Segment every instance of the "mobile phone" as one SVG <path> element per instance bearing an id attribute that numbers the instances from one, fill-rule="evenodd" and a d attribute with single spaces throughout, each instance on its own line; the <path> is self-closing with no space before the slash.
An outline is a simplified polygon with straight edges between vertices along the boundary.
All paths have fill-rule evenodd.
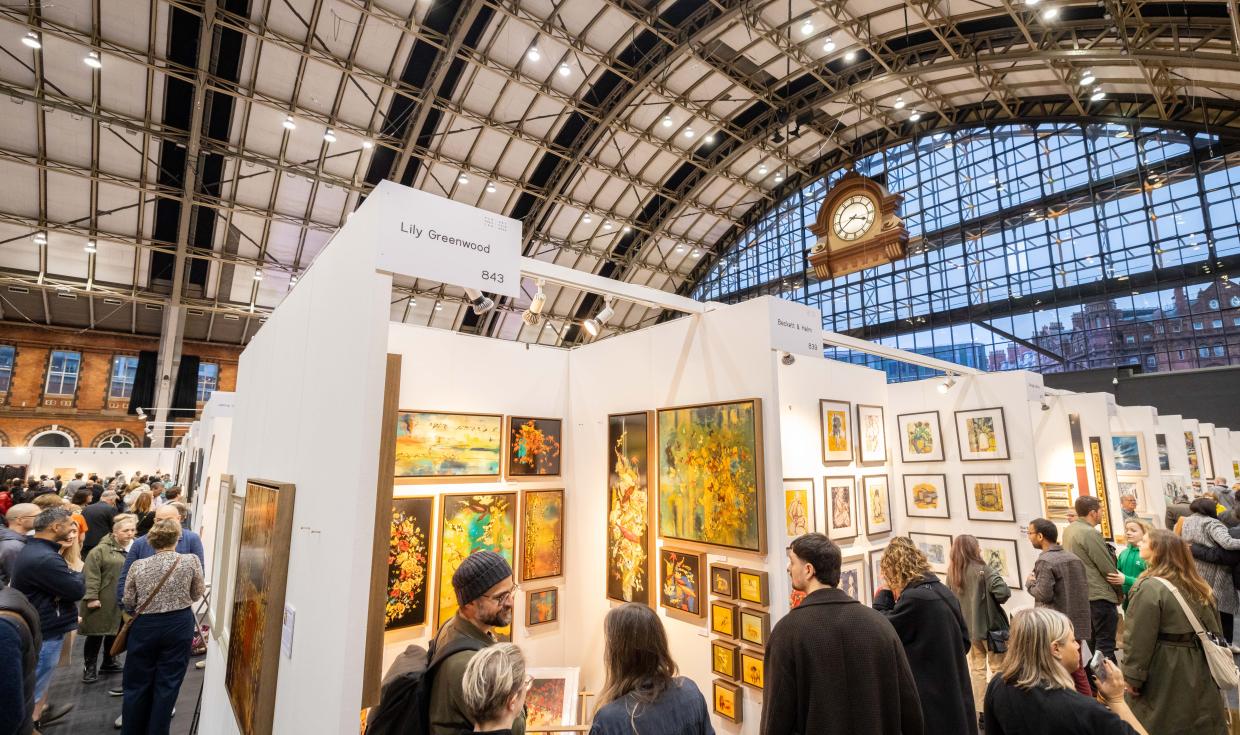
<path id="1" fill-rule="evenodd" d="M 1106 658 L 1101 651 L 1096 651 L 1090 661 L 1089 666 L 1099 681 L 1105 681 L 1107 677 L 1107 673 L 1105 665 Z"/>

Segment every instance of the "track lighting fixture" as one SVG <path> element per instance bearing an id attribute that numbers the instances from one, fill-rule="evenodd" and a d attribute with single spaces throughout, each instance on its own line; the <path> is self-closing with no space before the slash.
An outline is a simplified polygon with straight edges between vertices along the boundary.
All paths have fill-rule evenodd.
<path id="1" fill-rule="evenodd" d="M 1060 12 L 1058 7 L 1052 7 L 1048 7 L 1042 12 L 1041 17 L 1044 21 L 1051 21 L 1056 19 Z"/>
<path id="2" fill-rule="evenodd" d="M 33 236 L 33 240 L 36 245 L 42 246 L 47 244 L 47 237 L 45 233 L 41 232 L 36 232 Z"/>
<path id="3" fill-rule="evenodd" d="M 852 63 L 856 58 L 856 51 L 850 50 L 844 54 L 844 61 L 848 63 Z"/>
<path id="4" fill-rule="evenodd" d="M 1094 89 L 1090 97 L 1090 101 L 1099 101 L 1105 98 L 1105 92 L 1101 86 L 1094 87 Z"/>
<path id="5" fill-rule="evenodd" d="M 714 144 L 716 140 L 715 134 L 713 132 L 707 134 L 704 138 L 704 142 L 708 144 Z"/>
<path id="6" fill-rule="evenodd" d="M 495 302 L 474 289 L 466 288 L 465 293 L 471 304 L 473 313 L 477 316 L 481 316 L 495 308 Z"/>
<path id="7" fill-rule="evenodd" d="M 806 19 L 803 23 L 800 28 L 801 35 L 807 37 L 812 35 L 814 31 L 814 27 L 812 22 L 810 19 Z"/>
<path id="8" fill-rule="evenodd" d="M 468 176 L 463 173 L 458 176 L 458 183 L 463 184 L 468 184 L 469 180 Z"/>
<path id="9" fill-rule="evenodd" d="M 1096 79 L 1094 72 L 1091 70 L 1086 70 L 1082 75 L 1079 82 L 1081 86 L 1088 86 L 1094 83 Z"/>
<path id="10" fill-rule="evenodd" d="M 1041 411 L 1050 411 L 1051 407 L 1046 397 L 1047 396 L 1043 396 L 1041 400 Z"/>
<path id="11" fill-rule="evenodd" d="M 546 295 L 543 287 L 544 285 L 543 280 L 537 280 L 537 290 L 528 307 L 522 315 L 522 321 L 528 326 L 534 327 L 538 325 L 542 318 L 541 313 L 545 305 L 546 299 Z"/>
<path id="12" fill-rule="evenodd" d="M 691 128 L 686 128 L 683 132 L 684 137 L 692 139 L 696 135 L 695 131 Z"/>
<path id="13" fill-rule="evenodd" d="M 261 269 L 257 269 L 253 275 L 253 280 L 257 281 L 261 281 L 263 278 L 263 273 Z"/>
<path id="14" fill-rule="evenodd" d="M 496 193 L 497 189 L 494 183 L 488 182 L 485 188 L 487 193 Z"/>
<path id="15" fill-rule="evenodd" d="M 906 104 L 902 96 L 895 99 L 894 105 L 895 109 L 899 110 L 904 108 Z"/>
<path id="16" fill-rule="evenodd" d="M 593 338 L 598 336 L 601 332 L 602 328 L 606 323 L 614 314 L 610 298 L 605 298 L 603 308 L 597 313 L 595 317 L 584 320 L 582 325 L 586 332 Z"/>
<path id="17" fill-rule="evenodd" d="M 945 394 L 956 384 L 956 379 L 954 375 L 948 372 L 947 378 L 937 386 L 937 389 L 940 394 Z"/>
<path id="18" fill-rule="evenodd" d="M 920 111 L 913 110 L 909 117 L 910 121 L 914 122 L 918 121 L 921 117 Z"/>

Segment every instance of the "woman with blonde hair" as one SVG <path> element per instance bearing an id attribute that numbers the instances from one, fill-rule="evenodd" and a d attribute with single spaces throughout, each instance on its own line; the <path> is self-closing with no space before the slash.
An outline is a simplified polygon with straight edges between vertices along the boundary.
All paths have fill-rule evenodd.
<path id="1" fill-rule="evenodd" d="M 1221 640 L 1222 630 L 1213 588 L 1198 572 L 1185 543 L 1167 530 L 1153 530 L 1139 542 L 1140 552 L 1148 567 L 1132 587 L 1125 628 L 1122 670 L 1129 686 L 1129 701 L 1136 715 L 1145 726 L 1155 733 L 1190 732 L 1199 735 L 1219 735 L 1228 731 L 1222 697 L 1210 673 L 1206 659 L 1189 616 L 1194 617 L 1201 627 Z"/>
<path id="2" fill-rule="evenodd" d="M 925 555 L 905 536 L 893 540 L 884 553 L 880 565 L 887 586 L 876 591 L 873 608 L 887 617 L 902 641 L 922 706 L 926 735 L 970 735 L 978 732 L 978 716 L 974 706 L 968 666 L 965 655 L 972 645 L 970 632 L 956 597 L 931 570 Z"/>
<path id="3" fill-rule="evenodd" d="M 1068 617 L 1046 606 L 1019 611 L 1012 617 L 1007 654 L 1002 669 L 990 682 L 985 698 L 986 735 L 1003 735 L 1008 732 L 1032 735 L 1149 735 L 1124 700 L 1125 678 L 1112 661 L 1105 659 L 1098 681 L 1099 694 L 1105 705 L 1076 691 L 1072 675 L 1080 666 L 1080 644 Z"/>
<path id="4" fill-rule="evenodd" d="M 1117 560 L 1117 572 L 1107 575 L 1107 581 L 1114 585 L 1122 585 L 1124 595 L 1123 608 L 1126 612 L 1128 605 L 1128 598 L 1131 588 L 1138 578 L 1146 569 L 1146 562 L 1141 558 L 1139 544 L 1153 529 L 1150 523 L 1140 518 L 1129 518 L 1124 523 L 1124 528 L 1127 545 L 1120 553 Z"/>
<path id="5" fill-rule="evenodd" d="M 472 657 L 465 669 L 462 681 L 463 709 L 474 726 L 474 732 L 489 735 L 510 734 L 515 720 L 524 707 L 526 697 L 533 680 L 526 673 L 524 658 L 519 648 L 513 643 L 501 643 L 483 649 Z"/>
<path id="6" fill-rule="evenodd" d="M 146 535 L 154 524 L 153 495 L 148 491 L 142 491 L 137 496 L 129 511 L 137 517 L 136 534 L 140 537 Z"/>
<path id="7" fill-rule="evenodd" d="M 995 649 L 1002 646 L 1002 640 L 1010 625 L 1001 605 L 1011 597 L 1011 590 L 993 565 L 984 563 L 978 542 L 974 536 L 963 534 L 955 537 L 950 554 L 947 584 L 960 601 L 961 610 L 969 630 L 971 645 L 968 656 L 975 710 L 980 714 L 984 708 L 984 697 L 989 678 L 1001 667 L 1004 653 Z"/>

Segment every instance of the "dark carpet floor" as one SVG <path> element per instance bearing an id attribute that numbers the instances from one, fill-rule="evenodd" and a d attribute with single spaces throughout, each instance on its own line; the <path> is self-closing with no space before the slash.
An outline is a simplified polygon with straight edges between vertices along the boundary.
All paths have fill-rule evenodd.
<path id="1" fill-rule="evenodd" d="M 88 684 L 82 682 L 83 664 L 83 638 L 77 635 L 70 664 L 60 667 L 54 675 L 50 690 L 49 703 L 74 703 L 74 709 L 63 718 L 47 726 L 44 731 L 47 735 L 91 735 L 120 732 L 113 725 L 120 713 L 122 698 L 109 696 L 108 689 L 121 687 L 122 674 L 101 675 L 98 681 Z M 205 656 L 194 656 L 191 661 L 181 688 L 171 731 L 172 735 L 189 735 L 204 676 L 204 670 L 195 668 L 195 662 L 205 660 Z"/>

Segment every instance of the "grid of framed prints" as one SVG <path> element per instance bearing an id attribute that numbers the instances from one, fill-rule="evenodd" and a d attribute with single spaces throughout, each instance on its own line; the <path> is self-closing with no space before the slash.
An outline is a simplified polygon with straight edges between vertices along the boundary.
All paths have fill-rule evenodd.
<path id="1" fill-rule="evenodd" d="M 852 445 L 851 406 L 849 402 L 822 399 L 820 403 L 820 417 L 822 460 L 824 464 L 851 462 L 853 456 Z"/>
<path id="2" fill-rule="evenodd" d="M 1009 587 L 1013 589 L 1021 589 L 1023 580 L 1020 568 L 1017 542 L 1014 540 L 977 537 L 978 542 L 983 562 L 993 566 L 999 573 Z"/>
<path id="3" fill-rule="evenodd" d="M 855 477 L 849 476 L 828 476 L 823 478 L 824 496 L 826 508 L 827 536 L 833 540 L 852 538 L 858 534 L 858 522 L 854 498 Z"/>
<path id="4" fill-rule="evenodd" d="M 755 604 L 765 606 L 769 605 L 769 581 L 768 572 L 750 569 L 738 569 L 736 574 L 738 599 Z"/>
<path id="5" fill-rule="evenodd" d="M 739 674 L 738 663 L 738 646 L 718 639 L 711 641 L 711 670 L 713 674 L 733 680 L 737 679 Z"/>
<path id="6" fill-rule="evenodd" d="M 931 570 L 939 574 L 946 574 L 948 570 L 951 546 L 953 540 L 952 535 L 916 532 L 910 532 L 909 537 L 916 547 L 927 557 Z"/>
<path id="7" fill-rule="evenodd" d="M 769 637 L 770 625 L 770 616 L 767 612 L 748 607 L 741 607 L 738 612 L 740 631 L 740 640 L 764 648 Z"/>
<path id="8" fill-rule="evenodd" d="M 903 476 L 905 510 L 908 517 L 936 518 L 949 519 L 950 515 L 946 474 L 909 474 Z"/>
<path id="9" fill-rule="evenodd" d="M 902 460 L 907 463 L 943 461 L 946 457 L 938 410 L 918 413 L 897 415 L 898 435 Z"/>
<path id="10" fill-rule="evenodd" d="M 858 461 L 864 463 L 886 462 L 887 458 L 887 444 L 883 410 L 882 406 L 874 405 L 857 404 L 857 423 Z"/>
<path id="11" fill-rule="evenodd" d="M 865 513 L 866 535 L 874 535 L 892 532 L 888 476 L 884 475 L 868 475 L 862 477 L 862 504 Z"/>
<path id="12" fill-rule="evenodd" d="M 866 598 L 869 587 L 867 583 L 867 563 L 864 555 L 857 555 L 844 558 L 841 563 L 840 579 L 838 587 L 851 597 L 864 604 L 869 604 L 868 600 L 873 597 Z"/>
<path id="13" fill-rule="evenodd" d="M 785 529 L 789 539 L 793 539 L 797 537 L 816 530 L 814 507 L 814 484 L 812 478 L 783 479 L 784 493 L 784 507 Z"/>
<path id="14" fill-rule="evenodd" d="M 1001 521 L 1014 522 L 1015 518 L 1010 474 L 981 474 L 971 475 L 965 474 L 963 478 L 965 488 L 967 515 L 970 520 L 985 521 Z"/>
<path id="15" fill-rule="evenodd" d="M 739 659 L 741 678 L 742 683 L 759 690 L 764 689 L 764 655 L 760 652 L 749 649 L 741 649 Z"/>
<path id="16" fill-rule="evenodd" d="M 1009 456 L 1003 407 L 996 407 L 955 412 L 955 417 L 961 461 L 1007 460 Z"/>

